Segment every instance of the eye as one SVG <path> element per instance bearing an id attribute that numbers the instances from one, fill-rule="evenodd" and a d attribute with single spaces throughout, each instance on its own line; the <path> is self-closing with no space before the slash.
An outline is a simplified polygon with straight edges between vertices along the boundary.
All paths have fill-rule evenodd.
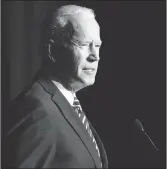
<path id="1" fill-rule="evenodd" d="M 85 43 L 86 44 L 79 44 L 78 47 L 82 48 L 89 47 L 89 44 Z"/>
<path id="2" fill-rule="evenodd" d="M 89 46 L 89 44 L 82 44 L 79 46 Z"/>

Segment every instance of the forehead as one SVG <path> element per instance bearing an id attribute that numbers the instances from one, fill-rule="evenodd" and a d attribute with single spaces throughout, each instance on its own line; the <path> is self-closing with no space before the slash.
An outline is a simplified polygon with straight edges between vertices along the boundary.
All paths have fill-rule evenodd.
<path id="1" fill-rule="evenodd" d="M 78 15 L 76 16 L 74 16 L 69 19 L 70 22 L 73 28 L 73 39 L 75 39 L 79 41 L 94 41 L 101 42 L 100 35 L 100 28 L 96 20 L 94 20 L 96 19 L 91 17 Z"/>

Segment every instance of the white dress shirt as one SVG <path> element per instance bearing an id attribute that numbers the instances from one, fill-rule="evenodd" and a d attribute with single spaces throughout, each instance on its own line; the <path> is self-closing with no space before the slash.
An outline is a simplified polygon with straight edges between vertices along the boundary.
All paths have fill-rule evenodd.
<path id="1" fill-rule="evenodd" d="M 70 104 L 72 107 L 73 105 L 75 95 L 75 93 L 73 93 L 65 88 L 62 84 L 54 80 L 51 81 L 57 86 L 57 87 L 60 91 Z"/>

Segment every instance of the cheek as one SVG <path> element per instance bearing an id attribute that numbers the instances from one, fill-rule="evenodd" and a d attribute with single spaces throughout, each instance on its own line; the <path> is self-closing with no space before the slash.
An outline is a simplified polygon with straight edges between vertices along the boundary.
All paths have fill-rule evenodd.
<path id="1" fill-rule="evenodd" d="M 73 59 L 73 66 L 74 72 L 78 72 L 80 69 L 80 58 L 78 56 L 77 58 L 75 54 L 75 57 Z"/>
<path id="2" fill-rule="evenodd" d="M 82 69 L 84 65 L 85 62 L 84 61 L 83 56 L 82 58 L 80 54 L 79 54 L 77 55 L 76 56 L 74 60 L 74 64 L 75 72 L 78 76 L 79 75 L 82 73 Z"/>
<path id="3" fill-rule="evenodd" d="M 88 51 L 86 50 L 76 49 L 78 50 L 75 50 L 73 54 L 73 58 L 75 70 L 79 73 L 81 73 L 82 69 L 85 65 L 86 63 L 86 59 L 88 56 Z"/>

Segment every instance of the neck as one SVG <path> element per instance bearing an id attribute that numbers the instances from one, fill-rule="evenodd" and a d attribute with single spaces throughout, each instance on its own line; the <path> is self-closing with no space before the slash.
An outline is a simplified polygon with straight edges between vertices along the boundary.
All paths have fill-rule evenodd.
<path id="1" fill-rule="evenodd" d="M 58 82 L 62 84 L 64 88 L 65 88 L 73 93 L 75 93 L 80 90 L 82 89 L 81 86 L 82 85 L 78 82 L 75 82 L 75 81 L 68 77 L 69 76 L 64 73 L 66 72 L 61 71 L 61 72 L 55 69 L 51 70 L 52 69 L 46 69 L 45 72 L 47 73 L 47 77 L 48 75 L 50 79 Z"/>
<path id="2" fill-rule="evenodd" d="M 58 82 L 62 85 L 63 85 L 63 87 L 69 91 L 71 91 L 73 93 L 77 92 L 71 87 L 71 86 L 69 82 L 65 77 L 64 79 L 61 75 L 61 77 L 57 76 L 51 76 L 51 78 L 53 81 L 57 81 Z"/>

